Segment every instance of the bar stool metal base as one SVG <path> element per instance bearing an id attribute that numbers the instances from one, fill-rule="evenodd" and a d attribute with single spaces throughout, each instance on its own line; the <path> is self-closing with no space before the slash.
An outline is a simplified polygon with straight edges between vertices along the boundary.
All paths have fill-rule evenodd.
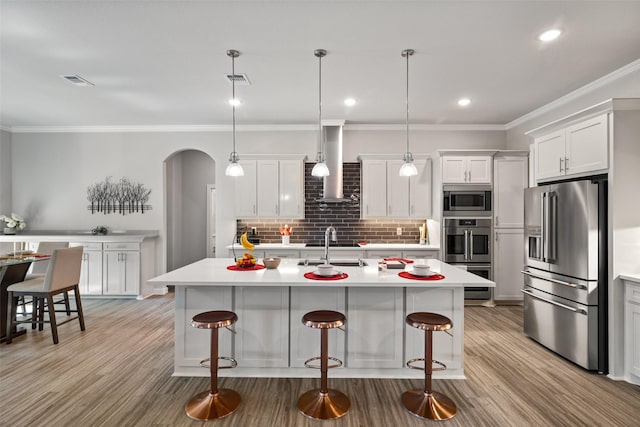
<path id="1" fill-rule="evenodd" d="M 228 389 L 219 389 L 217 393 L 213 394 L 209 391 L 202 392 L 193 397 L 185 406 L 186 413 L 191 419 L 203 421 L 211 420 L 221 418 L 230 414 L 238 408 L 242 397 L 236 391 Z"/>
<path id="2" fill-rule="evenodd" d="M 313 389 L 302 394 L 298 401 L 298 407 L 301 412 L 308 417 L 315 419 L 326 420 L 339 418 L 343 416 L 348 412 L 350 405 L 350 400 L 345 394 L 337 390 L 331 389 L 324 393 L 319 389 Z"/>
<path id="3" fill-rule="evenodd" d="M 434 420 L 446 420 L 451 418 L 457 413 L 457 408 L 455 404 L 450 398 L 445 395 L 435 391 L 428 393 L 421 389 L 414 389 L 406 391 L 402 394 L 401 399 L 403 404 L 407 410 L 418 417 Z"/>

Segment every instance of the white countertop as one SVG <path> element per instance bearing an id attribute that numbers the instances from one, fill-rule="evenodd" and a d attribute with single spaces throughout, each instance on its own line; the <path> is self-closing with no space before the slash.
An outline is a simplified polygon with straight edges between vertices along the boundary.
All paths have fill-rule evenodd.
<path id="1" fill-rule="evenodd" d="M 366 250 L 440 250 L 439 246 L 430 244 L 426 245 L 406 243 L 371 243 L 364 245 L 359 245 L 358 247 L 348 246 L 330 246 L 330 250 L 355 250 L 359 251 Z M 256 244 L 254 250 L 302 250 L 324 250 L 324 247 L 314 246 L 307 247 L 305 243 L 292 243 L 288 245 L 284 245 L 279 243 Z M 242 245 L 236 242 L 233 246 L 233 248 L 237 250 L 243 250 Z M 230 244 L 226 249 L 233 249 Z"/>
<path id="2" fill-rule="evenodd" d="M 42 242 L 46 241 L 53 242 L 65 241 L 72 242 L 140 242 L 146 239 L 159 237 L 159 230 L 118 230 L 110 231 L 105 235 L 93 235 L 90 230 L 23 230 L 14 235 L 6 235 L 0 234 L 0 242 Z"/>
<path id="3" fill-rule="evenodd" d="M 180 286 L 310 286 L 337 287 L 366 287 L 370 286 L 403 287 L 494 287 L 495 283 L 442 262 L 434 259 L 419 260 L 431 266 L 432 270 L 446 276 L 441 280 L 414 280 L 402 278 L 397 274 L 402 270 L 389 270 L 385 272 L 378 272 L 377 259 L 364 259 L 369 265 L 365 267 L 335 267 L 340 271 L 347 273 L 350 277 L 340 280 L 314 280 L 303 278 L 304 273 L 316 270 L 313 266 L 297 266 L 299 259 L 283 259 L 278 269 L 271 270 L 267 269 L 243 271 L 235 271 L 229 270 L 225 267 L 235 264 L 233 258 L 206 258 L 149 280 L 150 283 Z"/>
<path id="4" fill-rule="evenodd" d="M 639 283 L 640 285 L 640 274 L 622 274 L 618 276 L 620 277 L 620 279 L 632 282 Z"/>

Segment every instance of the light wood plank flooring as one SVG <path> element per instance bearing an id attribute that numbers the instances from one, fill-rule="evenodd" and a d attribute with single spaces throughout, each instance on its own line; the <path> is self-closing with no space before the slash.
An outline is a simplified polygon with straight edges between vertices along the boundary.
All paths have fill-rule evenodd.
<path id="1" fill-rule="evenodd" d="M 439 424 L 449 426 L 638 426 L 640 418 L 640 387 L 589 373 L 555 355 L 524 336 L 522 332 L 522 307 L 503 306 L 494 308 L 468 307 L 465 314 L 465 363 L 466 380 L 434 380 L 434 389 L 449 395 L 458 404 L 458 415 L 449 421 L 435 422 L 418 419 L 403 409 L 398 397 L 405 389 L 422 387 L 421 380 L 340 379 L 330 378 L 330 386 L 344 391 L 352 400 L 351 411 L 344 418 L 324 423 L 303 417 L 296 409 L 297 398 L 304 391 L 318 385 L 315 379 L 277 379 L 227 378 L 221 380 L 221 386 L 236 389 L 243 399 L 238 411 L 225 418 L 207 423 L 207 425 L 252 427 L 315 426 L 409 427 Z M 171 294 L 142 301 L 122 300 L 84 300 L 87 331 L 80 332 L 76 321 L 59 327 L 60 344 L 53 346 L 49 330 L 38 332 L 29 330 L 26 336 L 16 338 L 11 345 L 0 344 L 0 426 L 197 426 L 203 423 L 191 420 L 184 414 L 184 405 L 190 397 L 208 387 L 208 378 L 172 378 L 173 354 L 173 299 Z"/>

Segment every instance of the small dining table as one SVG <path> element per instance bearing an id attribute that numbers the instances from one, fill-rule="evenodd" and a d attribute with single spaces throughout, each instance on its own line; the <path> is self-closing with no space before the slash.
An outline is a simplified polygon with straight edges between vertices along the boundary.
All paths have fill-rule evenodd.
<path id="1" fill-rule="evenodd" d="M 49 259 L 51 255 L 37 254 L 11 254 L 0 256 L 0 342 L 6 341 L 6 332 L 8 301 L 8 295 L 7 288 L 12 284 L 20 282 L 24 280 L 29 269 L 32 263 Z M 16 328 L 13 332 L 14 336 L 26 333 L 24 329 L 19 330 Z"/>

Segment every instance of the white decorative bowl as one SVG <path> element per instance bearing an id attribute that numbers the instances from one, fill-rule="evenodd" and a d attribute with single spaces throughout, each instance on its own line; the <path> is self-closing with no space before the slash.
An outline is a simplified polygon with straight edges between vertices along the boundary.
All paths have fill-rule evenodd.
<path id="1" fill-rule="evenodd" d="M 321 276 L 329 276 L 334 275 L 336 274 L 336 270 L 335 270 L 333 265 L 329 264 L 321 264 L 316 267 L 317 269 L 317 274 Z"/>
<path id="2" fill-rule="evenodd" d="M 423 264 L 414 264 L 413 267 L 413 274 L 421 276 L 427 276 L 432 274 L 431 268 L 429 265 Z"/>

